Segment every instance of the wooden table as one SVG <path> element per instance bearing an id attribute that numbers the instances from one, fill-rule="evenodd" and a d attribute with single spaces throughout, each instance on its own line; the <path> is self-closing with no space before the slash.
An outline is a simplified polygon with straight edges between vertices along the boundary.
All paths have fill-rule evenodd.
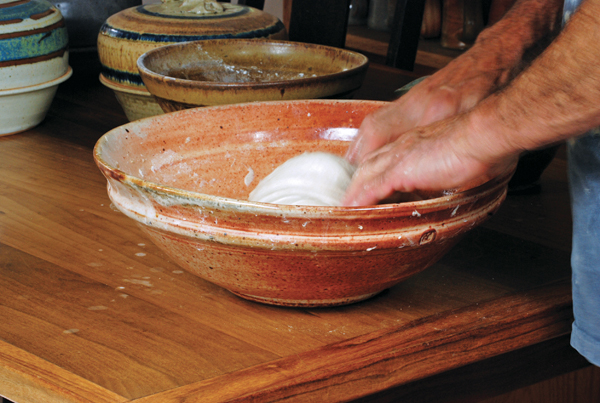
<path id="1" fill-rule="evenodd" d="M 0 138 L 0 394 L 16 402 L 135 402 L 306 401 L 322 402 L 339 401 L 465 401 L 491 396 L 587 365 L 567 344 L 572 319 L 569 277 L 570 218 L 564 159 L 559 155 L 544 175 L 539 194 L 510 196 L 496 216 L 472 232 L 436 265 L 366 302 L 331 309 L 285 309 L 246 301 L 181 270 L 153 245 L 130 220 L 110 207 L 105 181 L 92 160 L 92 147 L 101 134 L 127 121 L 112 93 L 98 83 L 96 73 L 76 65 L 74 77 L 61 86 L 46 121 L 28 132 Z M 359 97 L 383 98 L 414 77 L 374 65 Z"/>

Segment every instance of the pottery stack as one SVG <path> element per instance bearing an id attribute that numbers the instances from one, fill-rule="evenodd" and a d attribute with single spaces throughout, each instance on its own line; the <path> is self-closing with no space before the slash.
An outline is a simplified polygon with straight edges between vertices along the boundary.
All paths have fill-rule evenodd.
<path id="1" fill-rule="evenodd" d="M 60 12 L 47 0 L 0 0 L 0 135 L 17 133 L 31 128 L 43 121 L 53 99 L 59 84 L 69 78 L 73 72 L 68 63 L 68 36 L 64 19 Z"/>
<path id="2" fill-rule="evenodd" d="M 97 46 L 102 69 L 100 81 L 115 92 L 116 96 L 129 120 L 134 120 L 164 113 L 145 87 L 137 69 L 137 60 L 143 54 L 153 49 L 171 44 L 211 39 L 246 38 L 259 38 L 286 39 L 287 35 L 284 25 L 279 19 L 262 11 L 247 6 L 216 2 L 209 0 L 170 0 L 157 4 L 150 4 L 129 8 L 113 15 L 106 20 L 99 33 Z"/>

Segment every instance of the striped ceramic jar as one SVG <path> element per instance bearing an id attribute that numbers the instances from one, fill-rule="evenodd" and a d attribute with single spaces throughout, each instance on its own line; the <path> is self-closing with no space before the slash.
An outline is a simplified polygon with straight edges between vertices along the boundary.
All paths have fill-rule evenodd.
<path id="1" fill-rule="evenodd" d="M 14 133 L 26 130 L 40 123 L 46 115 L 59 83 L 70 77 L 72 71 L 68 63 L 68 38 L 65 23 L 61 14 L 52 4 L 45 0 L 0 0 L 0 135 Z"/>
<path id="2" fill-rule="evenodd" d="M 11 89 L 40 84 L 60 77 L 67 73 L 68 67 L 68 38 L 65 23 L 61 14 L 52 4 L 45 0 L 0 0 L 0 89 Z"/>

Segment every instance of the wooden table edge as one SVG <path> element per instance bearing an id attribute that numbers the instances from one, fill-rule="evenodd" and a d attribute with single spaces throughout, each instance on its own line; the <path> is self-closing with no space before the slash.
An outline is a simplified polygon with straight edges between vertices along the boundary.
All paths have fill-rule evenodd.
<path id="1" fill-rule="evenodd" d="M 115 403 L 127 401 L 127 399 L 73 373 L 32 354 L 0 340 L 0 394 L 5 397 L 15 402 L 74 402 Z"/>
<path id="2" fill-rule="evenodd" d="M 432 376 L 473 363 L 562 336 L 570 332 L 572 320 L 571 286 L 566 280 L 524 293 L 516 293 L 473 306 L 447 312 L 390 329 L 385 329 L 303 353 L 134 400 L 137 403 L 196 401 L 209 402 L 302 400 L 327 401 L 349 401 Z"/>

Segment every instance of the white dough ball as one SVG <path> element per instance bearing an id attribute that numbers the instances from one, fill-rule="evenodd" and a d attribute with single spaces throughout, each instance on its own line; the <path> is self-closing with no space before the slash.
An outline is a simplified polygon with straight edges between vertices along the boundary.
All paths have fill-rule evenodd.
<path id="1" fill-rule="evenodd" d="M 249 201 L 291 205 L 332 206 L 340 206 L 355 169 L 355 167 L 342 157 L 333 154 L 322 152 L 313 152 L 299 155 L 287 161 L 278 167 L 270 174 L 262 180 L 250 194 Z"/>

